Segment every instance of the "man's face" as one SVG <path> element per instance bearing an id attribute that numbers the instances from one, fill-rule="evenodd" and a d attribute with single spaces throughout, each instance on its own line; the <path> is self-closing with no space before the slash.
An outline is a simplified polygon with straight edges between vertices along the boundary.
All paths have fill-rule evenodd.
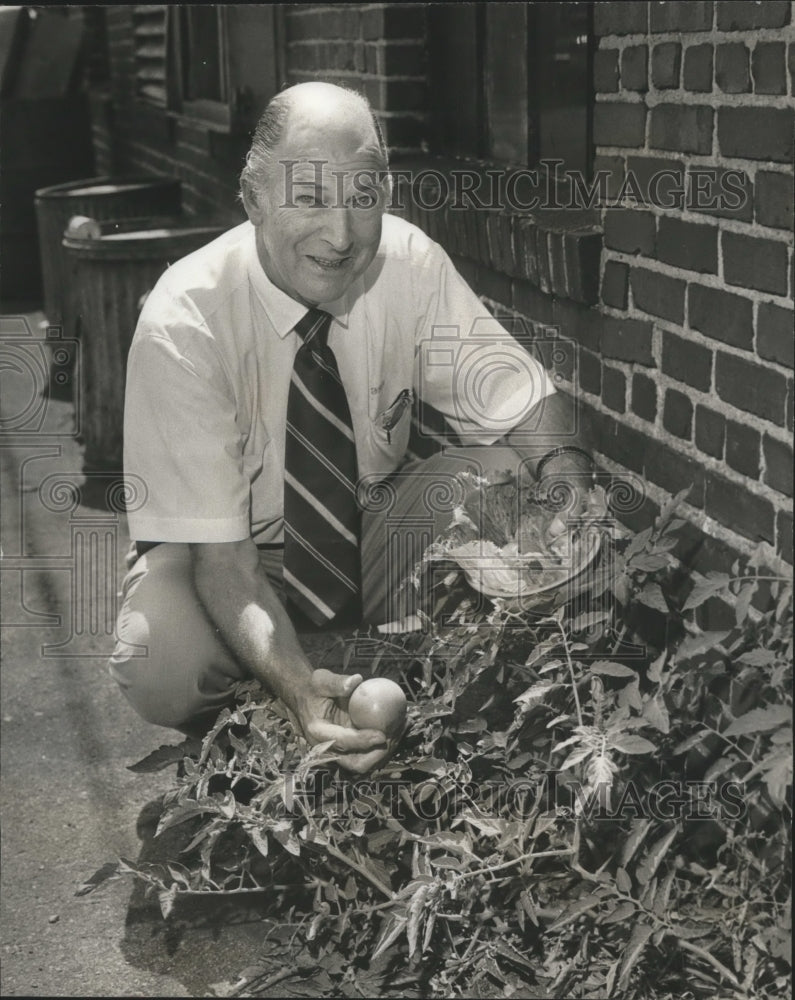
<path id="1" fill-rule="evenodd" d="M 254 212 L 248 205 L 249 215 L 256 227 L 258 258 L 271 281 L 298 302 L 311 306 L 338 299 L 373 260 L 380 242 L 385 199 L 384 166 L 372 123 L 363 117 L 340 114 L 319 122 L 312 108 L 293 108 L 283 136 L 274 151 L 264 191 L 259 192 Z"/>

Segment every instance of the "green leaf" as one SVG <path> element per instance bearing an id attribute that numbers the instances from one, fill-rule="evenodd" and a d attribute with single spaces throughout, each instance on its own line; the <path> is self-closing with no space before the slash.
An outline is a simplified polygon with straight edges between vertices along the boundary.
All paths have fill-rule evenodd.
<path id="1" fill-rule="evenodd" d="M 788 787 L 792 784 L 793 776 L 792 757 L 788 754 L 776 759 L 774 765 L 765 772 L 765 780 L 770 797 L 777 807 L 781 809 L 785 805 Z"/>
<path id="2" fill-rule="evenodd" d="M 386 922 L 380 939 L 370 959 L 372 963 L 387 950 L 403 933 L 406 927 L 409 918 L 405 914 L 398 913 L 391 914 Z"/>
<path id="3" fill-rule="evenodd" d="M 710 731 L 706 729 L 701 729 L 676 745 L 672 751 L 672 755 L 679 755 L 688 751 L 699 744 L 710 735 Z"/>
<path id="4" fill-rule="evenodd" d="M 622 664 L 606 660 L 597 660 L 589 667 L 591 674 L 604 675 L 618 677 L 630 677 L 637 678 L 637 672 Z"/>
<path id="5" fill-rule="evenodd" d="M 635 819 L 631 825 L 631 831 L 623 847 L 621 857 L 621 862 L 622 866 L 626 867 L 645 837 L 651 826 L 651 821 L 647 819 Z"/>
<path id="6" fill-rule="evenodd" d="M 82 896 L 90 893 L 107 881 L 117 877 L 120 875 L 118 863 L 114 862 L 108 862 L 101 867 L 91 876 L 79 886 L 75 893 L 75 896 Z"/>
<path id="7" fill-rule="evenodd" d="M 783 705 L 772 705 L 762 709 L 754 709 L 735 719 L 723 733 L 726 737 L 766 731 L 776 728 L 791 718 L 792 712 L 790 707 Z"/>
<path id="8" fill-rule="evenodd" d="M 176 745 L 161 745 L 157 750 L 153 751 L 141 760 L 131 765 L 127 765 L 127 770 L 136 773 L 151 773 L 160 771 L 173 764 L 181 762 L 184 757 L 196 752 L 202 747 L 198 740 L 188 738 Z"/>
<path id="9" fill-rule="evenodd" d="M 762 667 L 774 664 L 777 660 L 777 656 L 772 650 L 761 648 L 757 648 L 744 653 L 738 657 L 738 662 L 752 666 L 757 666 Z"/>
<path id="10" fill-rule="evenodd" d="M 640 921 L 634 928 L 623 954 L 618 984 L 619 990 L 626 986 L 632 969 L 640 958 L 645 947 L 654 930 L 654 926 Z"/>
<path id="11" fill-rule="evenodd" d="M 655 745 L 645 738 L 635 735 L 627 734 L 613 737 L 612 741 L 612 747 L 626 754 L 634 755 L 654 752 L 656 749 Z"/>
<path id="12" fill-rule="evenodd" d="M 656 841 L 649 849 L 643 861 L 636 869 L 636 878 L 642 885 L 646 885 L 652 878 L 678 833 L 678 828 L 674 827 Z"/>
<path id="13" fill-rule="evenodd" d="M 636 595 L 636 599 L 641 603 L 655 610 L 668 614 L 669 608 L 661 588 L 657 583 L 651 582 L 645 584 L 642 590 Z"/>
<path id="14" fill-rule="evenodd" d="M 676 651 L 676 660 L 680 662 L 694 657 L 706 651 L 716 649 L 730 633 L 727 629 L 726 631 L 706 631 L 687 636 Z"/>
<path id="15" fill-rule="evenodd" d="M 643 706 L 642 716 L 655 728 L 666 735 L 670 730 L 670 721 L 667 708 L 662 697 L 657 696 L 647 699 Z"/>
<path id="16" fill-rule="evenodd" d="M 168 918 L 173 910 L 178 890 L 178 887 L 175 883 L 170 886 L 158 892 L 158 899 L 162 915 L 164 919 Z"/>
<path id="17" fill-rule="evenodd" d="M 577 900 L 573 903 L 566 907 L 556 920 L 550 925 L 549 930 L 556 930 L 575 919 L 583 913 L 593 908 L 601 903 L 601 898 L 594 894 L 589 894 Z"/>
<path id="18" fill-rule="evenodd" d="M 619 890 L 623 893 L 630 893 L 632 886 L 632 880 L 625 868 L 619 867 L 616 873 L 616 882 Z"/>
<path id="19" fill-rule="evenodd" d="M 686 611 L 698 607 L 712 597 L 718 594 L 727 588 L 731 579 L 727 573 L 709 572 L 705 578 L 696 582 L 681 610 Z"/>
<path id="20" fill-rule="evenodd" d="M 629 902 L 622 902 L 617 908 L 600 920 L 600 924 L 608 924 L 622 921 L 633 916 L 636 912 L 636 908 L 634 904 Z"/>

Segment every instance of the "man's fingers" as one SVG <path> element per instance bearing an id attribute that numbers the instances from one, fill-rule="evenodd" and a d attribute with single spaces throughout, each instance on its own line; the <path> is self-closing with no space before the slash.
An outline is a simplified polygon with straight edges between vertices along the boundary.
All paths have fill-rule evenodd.
<path id="1" fill-rule="evenodd" d="M 323 721 L 318 721 L 311 727 L 311 738 L 313 742 L 324 742 L 334 740 L 334 750 L 346 753 L 367 752 L 376 747 L 383 747 L 387 742 L 385 734 L 377 730 L 371 729 L 354 729 Z"/>
<path id="2" fill-rule="evenodd" d="M 347 675 L 335 673 L 324 668 L 319 668 L 312 673 L 312 685 L 316 694 L 322 697 L 333 698 L 347 698 L 362 681 L 362 674 Z"/>

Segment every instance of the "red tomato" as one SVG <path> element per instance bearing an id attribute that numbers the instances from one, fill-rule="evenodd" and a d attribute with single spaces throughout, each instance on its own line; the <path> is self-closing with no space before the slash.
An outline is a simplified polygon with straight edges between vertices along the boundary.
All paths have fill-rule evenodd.
<path id="1" fill-rule="evenodd" d="M 354 691 L 349 700 L 348 710 L 351 720 L 357 729 L 376 729 L 385 733 L 388 737 L 395 737 L 403 727 L 406 714 L 406 697 L 398 684 L 386 678 L 371 678 L 362 682 Z"/>

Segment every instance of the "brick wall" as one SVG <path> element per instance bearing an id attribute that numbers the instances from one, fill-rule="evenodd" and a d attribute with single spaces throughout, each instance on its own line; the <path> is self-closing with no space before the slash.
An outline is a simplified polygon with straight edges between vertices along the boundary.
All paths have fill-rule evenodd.
<path id="1" fill-rule="evenodd" d="M 396 154 L 418 149 L 425 132 L 425 12 L 422 4 L 332 4 L 326 5 L 288 5 L 284 18 L 285 82 L 294 83 L 306 79 L 323 79 L 344 84 L 365 93 L 379 115 L 390 150 Z M 102 172 L 157 172 L 175 175 L 182 180 L 184 205 L 188 212 L 211 212 L 233 223 L 244 217 L 236 200 L 237 180 L 250 141 L 249 136 L 227 136 L 183 119 L 176 119 L 136 98 L 132 7 L 113 4 L 105 8 L 109 79 L 91 83 L 92 121 L 97 169 Z"/>
<path id="2" fill-rule="evenodd" d="M 594 352 L 581 367 L 580 387 L 587 402 L 603 419 L 601 447 L 606 462 L 629 466 L 645 476 L 658 499 L 690 484 L 690 517 L 720 543 L 709 547 L 712 568 L 727 568 L 735 550 L 746 551 L 759 539 L 770 543 L 782 558 L 792 561 L 793 277 L 793 5 L 789 2 L 743 2 L 596 3 L 594 16 L 598 45 L 594 62 L 596 167 L 610 170 L 613 183 L 638 184 L 642 197 L 603 212 L 601 310 L 618 350 Z M 715 192 L 730 196 L 716 204 Z"/>
<path id="3" fill-rule="evenodd" d="M 393 154 L 412 152 L 420 148 L 426 133 L 425 6 L 421 4 L 336 4 L 322 5 L 293 5 L 286 13 L 287 67 L 288 81 L 293 84 L 308 79 L 322 79 L 355 89 L 365 94 L 378 114 L 386 140 Z"/>

